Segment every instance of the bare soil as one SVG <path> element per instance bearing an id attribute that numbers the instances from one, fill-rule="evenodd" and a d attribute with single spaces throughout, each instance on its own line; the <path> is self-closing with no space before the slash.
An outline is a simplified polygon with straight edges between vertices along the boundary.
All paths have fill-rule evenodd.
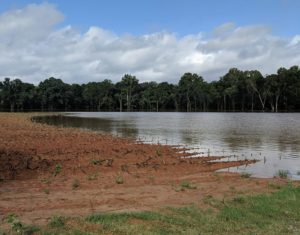
<path id="1" fill-rule="evenodd" d="M 0 113 L 0 219 L 4 220 L 8 214 L 13 213 L 19 216 L 24 223 L 45 224 L 52 215 L 81 216 L 97 212 L 151 210 L 168 206 L 179 206 L 194 204 L 204 207 L 203 199 L 208 196 L 226 199 L 231 197 L 237 193 L 250 194 L 271 191 L 267 184 L 271 181 L 281 184 L 286 183 L 278 179 L 266 179 L 242 178 L 239 174 L 227 173 L 215 173 L 216 170 L 235 166 L 255 163 L 255 161 L 232 161 L 212 162 L 212 160 L 224 158 L 220 157 L 185 158 L 191 155 L 185 151 L 171 146 L 145 144 L 122 138 L 76 129 L 55 127 L 31 122 L 31 117 L 35 114 L 18 114 Z M 184 180 L 197 188 L 191 189 L 184 188 L 180 185 Z"/>

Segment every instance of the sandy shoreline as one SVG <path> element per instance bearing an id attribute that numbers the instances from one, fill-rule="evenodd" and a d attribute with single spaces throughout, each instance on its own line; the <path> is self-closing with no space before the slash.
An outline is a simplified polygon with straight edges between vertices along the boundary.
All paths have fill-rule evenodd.
<path id="1" fill-rule="evenodd" d="M 121 138 L 70 128 L 62 128 L 33 123 L 29 120 L 33 114 L 19 114 L 0 113 L 0 219 L 3 220 L 10 212 L 17 215 L 26 223 L 44 224 L 53 215 L 80 216 L 102 211 L 121 211 L 150 210 L 167 206 L 179 206 L 193 204 L 204 206 L 202 201 L 205 196 L 212 195 L 225 200 L 237 192 L 249 194 L 269 191 L 268 182 L 276 180 L 278 184 L 286 182 L 278 179 L 265 179 L 243 178 L 239 174 L 223 173 L 213 173 L 219 169 L 253 163 L 252 161 L 220 162 L 211 163 L 210 161 L 219 157 L 210 157 L 190 160 L 181 158 L 184 154 L 169 146 L 144 144 Z M 181 190 L 180 185 L 184 180 L 197 188 Z"/>

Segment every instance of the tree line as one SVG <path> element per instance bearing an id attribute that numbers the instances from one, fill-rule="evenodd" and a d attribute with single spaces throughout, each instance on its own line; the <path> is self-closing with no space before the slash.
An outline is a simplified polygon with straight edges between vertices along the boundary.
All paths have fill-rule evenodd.
<path id="1" fill-rule="evenodd" d="M 141 82 L 134 76 L 126 73 L 119 82 L 115 83 L 106 79 L 100 82 L 91 82 L 84 84 L 68 84 L 59 79 L 52 77 L 41 82 L 36 86 L 32 84 L 23 82 L 19 79 L 14 79 L 6 78 L 0 82 L 0 110 L 21 111 L 37 110 L 46 111 L 185 111 L 189 112 L 206 111 L 217 111 L 221 112 L 230 111 L 244 111 L 248 112 L 259 111 L 269 111 L 273 112 L 284 111 L 300 111 L 300 70 L 298 66 L 293 66 L 288 69 L 284 68 L 279 68 L 276 74 L 263 76 L 258 70 L 243 71 L 236 68 L 232 68 L 223 76 L 218 81 L 208 82 L 204 80 L 202 76 L 194 73 L 184 73 L 179 80 L 178 84 L 173 84 L 166 82 L 159 83 L 155 82 Z"/>

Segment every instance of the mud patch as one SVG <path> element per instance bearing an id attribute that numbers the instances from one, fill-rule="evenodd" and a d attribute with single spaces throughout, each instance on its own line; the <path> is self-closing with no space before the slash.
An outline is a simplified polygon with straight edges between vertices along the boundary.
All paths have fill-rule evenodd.
<path id="1" fill-rule="evenodd" d="M 5 180 L 28 179 L 35 177 L 40 170 L 44 171 L 48 170 L 51 165 L 50 161 L 41 158 L 37 156 L 33 156 L 17 151 L 0 149 L 0 178 L 2 181 Z"/>

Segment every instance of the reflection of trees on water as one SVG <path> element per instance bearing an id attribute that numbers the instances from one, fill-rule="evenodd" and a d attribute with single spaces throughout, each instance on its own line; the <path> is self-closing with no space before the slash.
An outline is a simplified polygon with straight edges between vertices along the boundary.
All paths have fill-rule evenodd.
<path id="1" fill-rule="evenodd" d="M 300 159 L 300 133 L 296 131 L 293 134 L 289 133 L 283 134 L 285 133 L 283 133 L 277 137 L 278 148 L 278 152 L 279 151 L 283 153 L 292 154 L 294 158 L 295 157 L 299 157 Z"/>
<path id="2" fill-rule="evenodd" d="M 223 132 L 221 137 L 223 142 L 227 145 L 230 151 L 237 151 L 243 149 L 247 151 L 251 150 L 258 151 L 256 150 L 267 149 L 277 151 L 288 157 L 300 157 L 300 133 L 296 132 L 291 135 L 290 131 L 286 132 L 274 131 L 260 131 L 260 133 L 255 135 L 254 133 L 250 134 L 240 133 L 233 129 L 228 128 Z"/>
<path id="3" fill-rule="evenodd" d="M 200 133 L 195 132 L 187 130 L 183 130 L 181 131 L 180 132 L 181 142 L 185 144 L 192 145 L 200 145 L 201 143 L 201 137 Z"/>
<path id="4" fill-rule="evenodd" d="M 99 131 L 109 133 L 116 134 L 119 136 L 136 139 L 138 138 L 139 131 L 135 124 L 126 120 L 117 120 L 101 118 L 78 117 L 70 116 L 56 115 L 54 116 L 49 116 L 35 117 L 35 121 L 52 125 L 67 127 L 81 128 L 95 131 Z"/>
<path id="5" fill-rule="evenodd" d="M 78 128 L 87 129 L 95 131 L 102 131 L 111 133 L 112 132 L 113 124 L 112 120 L 108 119 L 90 118 L 85 118 L 69 116 L 57 115 L 53 116 L 43 116 L 34 118 L 35 121 L 52 125 L 60 126 L 65 127 L 71 127 Z"/>
<path id="6" fill-rule="evenodd" d="M 228 147 L 230 151 L 236 151 L 240 149 L 260 149 L 262 145 L 262 140 L 261 136 L 260 136 L 240 135 L 235 133 L 234 131 L 230 131 L 226 132 L 223 132 L 222 135 L 224 135 L 220 137 L 222 140 Z"/>
<path id="7" fill-rule="evenodd" d="M 126 138 L 138 139 L 139 131 L 139 130 L 136 125 L 136 124 L 133 123 L 125 120 L 117 120 L 119 121 L 114 121 L 114 129 L 115 131 L 118 135 L 123 137 Z"/>

